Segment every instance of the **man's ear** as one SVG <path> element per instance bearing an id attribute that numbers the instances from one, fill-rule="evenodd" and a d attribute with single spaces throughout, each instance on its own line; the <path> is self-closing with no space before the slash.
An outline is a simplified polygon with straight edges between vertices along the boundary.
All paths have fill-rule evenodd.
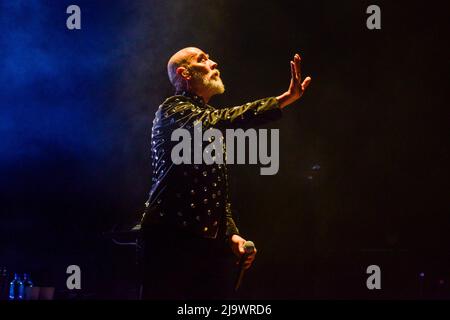
<path id="1" fill-rule="evenodd" d="M 176 69 L 176 73 L 185 79 L 189 80 L 190 79 L 190 75 L 189 70 L 185 67 L 179 67 Z"/>

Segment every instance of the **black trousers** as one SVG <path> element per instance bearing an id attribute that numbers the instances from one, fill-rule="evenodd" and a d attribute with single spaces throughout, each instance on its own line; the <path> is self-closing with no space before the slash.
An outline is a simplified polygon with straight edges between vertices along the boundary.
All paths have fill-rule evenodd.
<path id="1" fill-rule="evenodd" d="M 233 299 L 233 285 L 237 272 L 236 259 L 229 246 L 222 238 L 212 239 L 201 238 L 174 229 L 169 227 L 153 225 L 143 228 L 139 243 L 140 252 L 138 256 L 140 261 L 140 269 L 142 282 L 141 287 L 141 298 L 155 300 L 214 300 Z"/>

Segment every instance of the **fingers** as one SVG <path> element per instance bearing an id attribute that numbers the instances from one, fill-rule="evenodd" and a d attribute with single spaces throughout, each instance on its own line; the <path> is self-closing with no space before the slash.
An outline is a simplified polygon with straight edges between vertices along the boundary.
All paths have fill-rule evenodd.
<path id="1" fill-rule="evenodd" d="M 253 258 L 252 260 L 248 260 L 243 264 L 243 268 L 246 270 L 250 268 L 254 260 Z"/>
<path id="2" fill-rule="evenodd" d="M 297 81 L 297 78 L 295 69 L 295 65 L 293 61 L 290 61 L 291 73 L 291 77 L 293 81 Z"/>
<path id="3" fill-rule="evenodd" d="M 241 255 L 245 253 L 244 244 L 245 244 L 245 240 L 242 240 L 239 244 L 239 252 Z"/>
<path id="4" fill-rule="evenodd" d="M 298 73 L 298 67 L 294 56 L 294 60 L 292 61 L 291 62 L 291 74 L 293 81 L 298 83 L 299 82 Z"/>
<path id="5" fill-rule="evenodd" d="M 293 61 L 292 59 L 290 63 L 291 69 L 291 76 L 293 80 L 294 81 L 300 84 L 301 80 L 301 58 L 299 54 L 296 54 L 295 53 Z"/>
<path id="6" fill-rule="evenodd" d="M 249 255 L 243 265 L 243 267 L 246 271 L 251 266 L 256 257 L 256 248 L 255 251 L 250 255 Z"/>
<path id="7" fill-rule="evenodd" d="M 297 78 L 300 83 L 301 79 L 301 58 L 299 54 L 295 54 L 294 59 L 296 70 L 295 68 L 296 72 Z"/>
<path id="8" fill-rule="evenodd" d="M 306 89 L 309 85 L 312 79 L 310 78 L 312 77 L 306 77 L 302 84 L 301 83 L 302 91 L 306 90 Z"/>
<path id="9" fill-rule="evenodd" d="M 301 83 L 301 91 L 302 91 L 306 90 L 312 80 L 311 77 L 306 77 L 302 83 L 301 80 L 301 57 L 299 54 L 295 54 L 294 59 L 294 64 L 296 75 L 297 78 L 299 83 Z"/>
<path id="10" fill-rule="evenodd" d="M 257 250 L 255 248 L 255 251 L 247 257 L 242 266 L 244 270 L 246 270 L 250 268 L 252 264 L 255 259 Z M 238 261 L 240 260 L 236 261 L 236 265 L 239 265 L 240 261 Z"/>

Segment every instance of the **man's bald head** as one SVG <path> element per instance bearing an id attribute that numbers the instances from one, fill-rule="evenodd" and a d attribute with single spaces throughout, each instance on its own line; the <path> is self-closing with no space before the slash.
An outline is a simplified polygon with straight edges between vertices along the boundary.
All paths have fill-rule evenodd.
<path id="1" fill-rule="evenodd" d="M 214 95 L 223 93 L 225 89 L 221 79 L 219 70 L 217 68 L 217 63 L 210 59 L 208 54 L 198 48 L 192 47 L 187 47 L 175 53 L 169 60 L 167 67 L 169 79 L 177 92 L 184 91 L 189 91 L 203 97 L 206 102 Z"/>
<path id="2" fill-rule="evenodd" d="M 180 67 L 184 67 L 188 69 L 191 59 L 195 58 L 198 54 L 204 52 L 198 48 L 192 47 L 187 47 L 180 50 L 173 55 L 168 61 L 167 68 L 169 79 L 173 86 L 178 90 L 182 84 L 183 79 L 181 75 L 177 74 L 177 69 Z"/>

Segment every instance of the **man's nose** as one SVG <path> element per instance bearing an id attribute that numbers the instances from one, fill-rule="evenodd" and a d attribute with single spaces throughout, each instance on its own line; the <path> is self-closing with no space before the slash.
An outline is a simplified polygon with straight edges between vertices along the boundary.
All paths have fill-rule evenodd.
<path id="1" fill-rule="evenodd" d="M 212 69 L 216 69 L 218 65 L 215 61 L 211 60 L 210 59 L 211 63 L 210 68 Z"/>

